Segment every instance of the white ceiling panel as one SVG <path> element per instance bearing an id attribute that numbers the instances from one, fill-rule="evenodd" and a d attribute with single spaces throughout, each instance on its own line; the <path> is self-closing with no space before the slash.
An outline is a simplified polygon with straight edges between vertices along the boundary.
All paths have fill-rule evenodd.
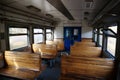
<path id="1" fill-rule="evenodd" d="M 62 0 L 63 4 L 65 5 L 67 9 L 82 9 L 82 7 L 84 0 Z"/>
<path id="2" fill-rule="evenodd" d="M 16 2 L 18 0 L 0 0 L 1 3 L 5 3 L 8 4 Z"/>
<path id="3" fill-rule="evenodd" d="M 22 10 L 30 12 L 35 13 L 38 15 L 45 15 L 46 13 L 49 14 L 53 15 L 55 18 L 60 18 L 62 20 L 68 20 L 66 17 L 55 8 L 45 0 L 12 0 L 11 3 L 9 1 L 9 0 L 7 1 L 11 4 L 7 4 L 10 6 L 20 9 L 22 9 Z M 41 12 L 35 12 L 31 10 L 30 10 L 27 8 L 25 7 L 30 5 L 31 5 L 32 5 L 36 7 L 37 8 L 41 9 Z M 6 3 L 5 1 L 4 3 Z"/>
<path id="4" fill-rule="evenodd" d="M 45 17 L 45 14 L 50 14 L 54 16 L 54 18 L 57 18 L 55 19 L 59 18 L 61 20 L 67 20 L 65 21 L 69 20 L 60 12 L 48 2 L 45 0 L 1 0 L 0 2 L 1 2 L 10 6 L 26 11 L 34 13 L 38 15 L 44 15 Z M 93 0 L 92 7 L 88 8 L 86 8 L 86 4 L 85 0 L 61 0 L 65 6 L 71 14 L 77 21 L 80 20 L 80 21 L 84 19 L 84 17 L 86 17 L 90 20 L 92 20 L 92 19 L 98 12 L 107 1 L 110 1 L 108 0 Z M 30 10 L 27 8 L 25 7 L 30 5 L 34 5 L 33 6 L 39 9 L 41 9 L 41 12 L 37 12 Z M 87 16 L 84 15 L 84 12 L 88 12 L 91 13 Z"/>

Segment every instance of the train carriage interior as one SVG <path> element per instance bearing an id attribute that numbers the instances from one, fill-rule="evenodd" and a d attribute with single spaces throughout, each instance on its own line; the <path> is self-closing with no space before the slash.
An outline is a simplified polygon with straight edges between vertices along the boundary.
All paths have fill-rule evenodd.
<path id="1" fill-rule="evenodd" d="M 0 80 L 120 80 L 120 19 L 120 0 L 0 0 Z"/>

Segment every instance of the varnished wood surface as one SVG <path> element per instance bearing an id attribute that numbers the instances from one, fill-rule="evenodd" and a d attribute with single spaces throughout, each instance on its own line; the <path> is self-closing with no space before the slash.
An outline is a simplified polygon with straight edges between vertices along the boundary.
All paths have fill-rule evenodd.
<path id="1" fill-rule="evenodd" d="M 104 63 L 101 59 L 101 62 L 99 57 L 97 61 L 97 59 L 92 61 L 90 58 L 86 60 L 85 59 L 81 60 L 83 58 L 79 58 L 79 60 L 77 57 L 76 61 L 74 57 L 74 59 L 72 58 L 68 59 L 67 57 L 65 61 L 65 59 L 63 56 L 62 60 L 63 59 L 61 63 L 62 76 L 60 77 L 64 76 L 68 76 L 67 75 L 70 77 L 71 76 L 75 77 L 80 78 L 80 76 L 84 76 L 88 77 L 101 79 L 103 78 L 107 80 L 112 80 L 113 75 L 114 71 L 114 60 L 113 63 L 110 59 L 110 62 L 108 59 L 106 62 L 104 58 L 104 62 L 105 61 Z"/>
<path id="2" fill-rule="evenodd" d="M 20 69 L 18 68 L 33 70 L 40 71 L 40 55 L 38 54 L 34 54 L 25 52 L 21 52 L 9 51 L 5 51 L 5 60 L 8 66 L 14 67 Z"/>
<path id="3" fill-rule="evenodd" d="M 70 75 L 71 76 L 67 75 L 62 75 L 59 80 L 102 80 L 104 79 L 92 77 L 82 76 L 77 77 Z"/>
<path id="4" fill-rule="evenodd" d="M 69 63 L 67 62 L 72 63 L 70 62 L 75 63 L 73 62 L 78 63 L 83 63 L 90 64 L 101 65 L 110 66 L 114 66 L 114 60 L 113 59 L 103 58 L 87 58 L 89 57 L 85 58 L 87 57 L 83 57 L 69 56 L 62 56 L 61 59 L 62 62 L 66 62 Z"/>
<path id="5" fill-rule="evenodd" d="M 0 71 L 0 75 L 2 75 L 15 78 L 26 80 L 34 80 L 39 74 L 40 76 L 41 70 L 41 62 L 40 55 L 38 54 L 34 54 L 26 52 L 22 52 L 10 51 L 5 51 L 5 60 L 6 64 L 7 64 L 5 68 L 1 68 Z"/>
<path id="6" fill-rule="evenodd" d="M 32 44 L 32 48 L 34 53 L 40 53 L 39 48 L 45 47 L 45 44 Z"/>
<path id="7" fill-rule="evenodd" d="M 100 57 L 101 55 L 101 48 L 99 47 L 92 47 L 84 46 L 86 47 L 81 46 L 77 47 L 72 47 L 71 45 L 70 51 L 70 55 L 75 56 L 88 57 Z"/>
<path id="8" fill-rule="evenodd" d="M 49 42 L 47 39 L 46 44 L 49 45 L 56 45 L 56 43 L 55 42 L 51 40 Z"/>
<path id="9" fill-rule="evenodd" d="M 7 67 L 9 68 L 6 68 L 0 69 L 0 75 L 3 75 L 7 77 L 11 77 L 20 79 L 25 80 L 33 80 L 39 76 L 41 72 L 42 71 L 36 71 L 24 69 L 18 69 Z"/>
<path id="10" fill-rule="evenodd" d="M 57 46 L 57 50 L 60 51 L 64 50 L 64 43 L 63 39 L 54 39 L 54 43 L 55 42 Z"/>
<path id="11" fill-rule="evenodd" d="M 95 47 L 95 43 L 93 42 L 83 41 L 85 42 L 75 42 L 73 46 L 86 46 Z"/>
<path id="12" fill-rule="evenodd" d="M 41 54 L 41 58 L 45 58 L 50 59 L 55 58 L 57 55 L 57 47 L 52 45 L 47 46 L 49 45 L 46 45 L 46 46 L 39 49 L 39 50 Z"/>
<path id="13" fill-rule="evenodd" d="M 45 58 L 50 59 L 55 58 L 57 55 L 57 46 L 56 45 L 52 45 L 42 44 L 33 44 L 33 49 L 34 53 L 39 53 L 41 56 L 41 58 Z"/>
<path id="14" fill-rule="evenodd" d="M 92 38 L 82 38 L 82 42 L 92 42 Z"/>

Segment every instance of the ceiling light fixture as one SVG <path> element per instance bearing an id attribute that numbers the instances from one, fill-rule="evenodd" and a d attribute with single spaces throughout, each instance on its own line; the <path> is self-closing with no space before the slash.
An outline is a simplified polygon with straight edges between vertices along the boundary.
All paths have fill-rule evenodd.
<path id="1" fill-rule="evenodd" d="M 45 15 L 51 18 L 53 18 L 53 15 L 49 14 L 47 14 Z"/>
<path id="2" fill-rule="evenodd" d="M 41 9 L 38 8 L 32 5 L 29 5 L 25 7 L 27 7 L 27 8 L 33 11 L 37 12 L 41 12 Z"/>

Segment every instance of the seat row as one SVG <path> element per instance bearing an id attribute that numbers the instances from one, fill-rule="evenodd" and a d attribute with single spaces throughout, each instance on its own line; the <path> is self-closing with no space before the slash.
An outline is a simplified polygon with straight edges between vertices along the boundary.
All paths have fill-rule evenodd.
<path id="1" fill-rule="evenodd" d="M 75 43 L 72 47 L 71 45 L 70 51 L 70 55 L 68 56 L 63 55 L 61 58 L 61 75 L 60 80 L 114 80 L 115 65 L 115 61 L 113 59 L 103 58 L 102 57 L 101 49 L 100 47 L 96 47 L 94 42 L 91 42 L 93 41 L 89 39 L 89 40 L 84 39 L 80 42 L 75 42 Z"/>

